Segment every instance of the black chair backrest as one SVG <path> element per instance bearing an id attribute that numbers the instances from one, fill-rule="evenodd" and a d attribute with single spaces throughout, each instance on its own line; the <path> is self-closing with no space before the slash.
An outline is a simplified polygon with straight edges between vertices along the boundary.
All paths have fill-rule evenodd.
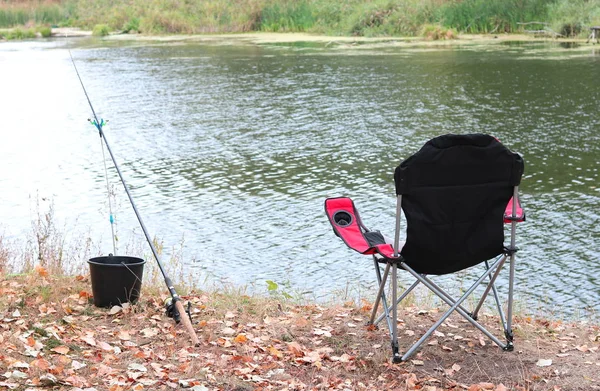
<path id="1" fill-rule="evenodd" d="M 481 134 L 455 135 L 450 134 L 431 139 L 416 153 L 404 161 L 396 168 L 394 177 L 397 195 L 402 195 L 402 208 L 407 219 L 406 242 L 401 253 L 407 264 L 418 272 L 428 274 L 446 274 L 461 270 L 493 258 L 504 251 L 504 239 L 503 216 L 506 206 L 513 194 L 514 186 L 519 185 L 524 169 L 522 157 L 508 149 L 492 136 Z"/>

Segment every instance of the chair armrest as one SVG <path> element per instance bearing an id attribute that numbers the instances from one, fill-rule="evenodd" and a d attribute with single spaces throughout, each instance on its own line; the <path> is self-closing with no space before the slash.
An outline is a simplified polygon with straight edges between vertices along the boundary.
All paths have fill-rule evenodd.
<path id="1" fill-rule="evenodd" d="M 511 197 L 506 207 L 504 214 L 504 223 L 510 223 L 514 221 L 518 222 L 522 222 L 526 220 L 525 212 L 522 207 L 518 198 L 516 204 L 516 214 L 517 215 L 513 216 L 513 207 L 514 197 Z"/>

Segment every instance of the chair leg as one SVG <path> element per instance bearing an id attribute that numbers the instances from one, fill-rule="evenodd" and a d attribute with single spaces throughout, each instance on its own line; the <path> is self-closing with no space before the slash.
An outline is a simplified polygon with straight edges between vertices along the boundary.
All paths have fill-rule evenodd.
<path id="1" fill-rule="evenodd" d="M 398 298 L 396 304 L 400 304 L 405 297 L 421 282 L 417 279 L 412 285 L 401 294 Z M 387 312 L 382 313 L 374 322 L 373 324 L 377 325 L 383 318 L 387 316 L 389 317 L 389 311 L 385 311 Z"/>
<path id="2" fill-rule="evenodd" d="M 505 335 L 507 339 L 507 347 L 504 349 L 511 351 L 514 349 L 513 342 L 512 319 L 513 307 L 514 277 L 515 273 L 515 257 L 514 252 L 510 255 L 509 280 L 508 306 L 507 311 L 507 320 L 505 332 Z"/>
<path id="3" fill-rule="evenodd" d="M 388 320 L 388 326 L 391 334 L 391 324 L 389 320 L 389 309 L 385 295 L 385 287 L 387 279 L 391 265 L 388 263 L 386 266 L 383 277 L 381 275 L 378 264 L 374 260 L 376 270 L 377 278 L 379 283 L 379 287 L 377 295 L 374 302 L 372 311 L 370 319 L 368 324 L 374 324 L 374 320 L 379 306 L 380 301 L 383 300 L 384 315 Z"/>
<path id="4" fill-rule="evenodd" d="M 401 363 L 402 359 L 399 353 L 398 339 L 397 326 L 397 310 L 398 306 L 397 297 L 397 270 L 398 266 L 395 261 L 392 267 L 392 306 L 392 342 L 391 340 L 393 354 L 392 359 L 392 363 Z"/>
<path id="5" fill-rule="evenodd" d="M 499 306 L 500 313 L 502 314 L 497 294 L 497 291 L 495 287 L 495 281 L 498 275 L 502 268 L 497 268 L 493 276 L 490 275 L 488 284 L 477 305 L 473 311 L 472 314 L 473 319 L 477 320 L 478 314 L 482 306 L 490 291 L 493 289 L 494 294 L 497 301 L 497 305 Z M 485 264 L 487 270 L 490 269 L 488 261 L 486 261 Z M 502 257 L 506 258 L 506 254 Z"/>

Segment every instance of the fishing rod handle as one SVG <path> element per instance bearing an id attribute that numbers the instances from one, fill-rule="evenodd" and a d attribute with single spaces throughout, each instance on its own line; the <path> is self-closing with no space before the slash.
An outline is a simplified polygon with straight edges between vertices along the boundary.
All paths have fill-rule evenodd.
<path id="1" fill-rule="evenodd" d="M 193 327 L 190 319 L 187 315 L 181 300 L 175 300 L 175 305 L 176 309 L 180 315 L 181 321 L 188 332 L 192 340 L 194 346 L 199 346 L 200 342 Z"/>

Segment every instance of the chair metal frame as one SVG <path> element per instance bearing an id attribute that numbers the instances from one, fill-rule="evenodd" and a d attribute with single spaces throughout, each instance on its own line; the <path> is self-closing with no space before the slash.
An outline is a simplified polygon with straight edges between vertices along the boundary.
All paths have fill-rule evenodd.
<path id="1" fill-rule="evenodd" d="M 490 263 L 484 260 L 485 271 L 466 291 L 461 297 L 455 300 L 425 274 L 418 273 L 405 263 L 400 253 L 400 240 L 402 205 L 402 195 L 397 195 L 396 210 L 396 222 L 393 248 L 395 253 L 393 258 L 382 257 L 377 254 L 372 254 L 379 287 L 368 324 L 376 326 L 385 318 L 389 330 L 393 355 L 391 360 L 396 363 L 408 360 L 440 325 L 455 311 L 463 317 L 505 351 L 510 351 L 514 350 L 512 323 L 515 268 L 515 255 L 518 250 L 516 246 L 516 224 L 525 218 L 517 214 L 517 208 L 520 204 L 519 199 L 518 186 L 514 186 L 512 202 L 505 214 L 505 221 L 510 221 L 510 243 L 498 257 Z M 399 351 L 398 336 L 398 305 L 418 284 L 423 284 L 444 301 L 450 307 L 430 329 L 402 355 Z M 504 331 L 505 343 L 501 341 L 477 321 L 478 314 L 491 291 L 493 295 Z M 507 260 L 509 260 L 509 283 L 506 316 L 503 310 L 499 294 L 495 282 Z M 398 266 L 414 276 L 416 281 L 398 297 Z M 470 312 L 462 306 L 463 302 L 483 283 L 487 285 L 474 310 Z M 389 278 L 392 292 L 391 305 L 388 304 L 385 290 Z M 377 317 L 378 308 L 381 302 L 383 307 L 383 313 Z M 380 264 L 386 264 L 382 277 Z M 368 230 L 361 224 L 363 229 Z"/>

